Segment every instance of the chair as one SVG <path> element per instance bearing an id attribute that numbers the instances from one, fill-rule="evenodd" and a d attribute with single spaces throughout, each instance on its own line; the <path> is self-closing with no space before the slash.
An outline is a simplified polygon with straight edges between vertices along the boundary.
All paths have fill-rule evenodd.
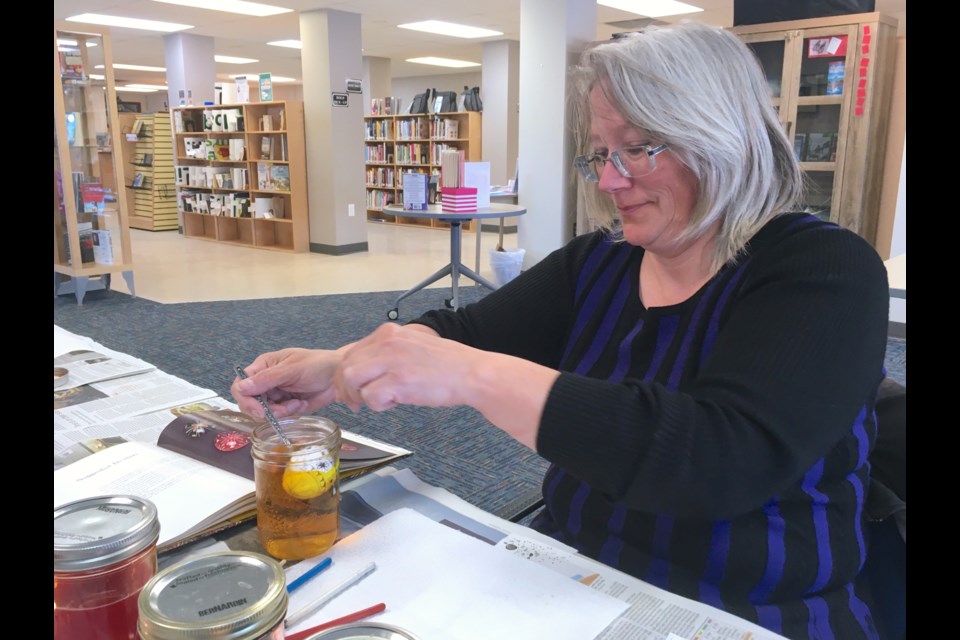
<path id="1" fill-rule="evenodd" d="M 865 507 L 867 517 L 869 538 L 867 556 L 861 575 L 873 596 L 875 621 L 883 639 L 890 640 L 905 638 L 906 624 L 906 435 L 906 388 L 893 380 L 885 379 L 879 389 L 876 407 L 878 434 L 876 445 L 870 457 L 872 476 Z"/>

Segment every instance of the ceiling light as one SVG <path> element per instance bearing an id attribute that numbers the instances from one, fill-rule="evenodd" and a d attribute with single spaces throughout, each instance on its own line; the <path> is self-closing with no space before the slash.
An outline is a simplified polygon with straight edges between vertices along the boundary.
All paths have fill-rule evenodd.
<path id="1" fill-rule="evenodd" d="M 164 85 L 147 84 L 135 83 L 129 83 L 125 85 L 124 84 L 124 88 L 129 89 L 143 90 L 147 91 L 168 90 L 168 86 Z"/>
<path id="2" fill-rule="evenodd" d="M 275 83 L 297 82 L 297 79 L 283 76 L 271 75 L 271 81 Z M 246 73 L 242 74 L 231 74 L 227 77 L 234 79 L 240 77 L 245 77 L 252 80 L 256 80 L 262 74 L 256 73 Z"/>
<path id="3" fill-rule="evenodd" d="M 281 40 L 277 41 L 267 42 L 268 45 L 284 47 L 291 48 L 300 49 L 302 48 L 302 44 L 300 40 Z"/>
<path id="4" fill-rule="evenodd" d="M 57 44 L 60 45 L 59 50 L 61 51 L 65 50 L 64 47 L 77 47 L 78 43 L 76 40 L 63 38 L 57 38 Z M 92 40 L 88 40 L 84 42 L 88 48 L 99 46 L 97 42 Z"/>
<path id="5" fill-rule="evenodd" d="M 162 67 L 138 65 L 123 64 L 119 63 L 115 63 L 111 66 L 115 69 L 132 70 L 156 72 L 166 72 L 166 68 Z"/>
<path id="6" fill-rule="evenodd" d="M 482 66 L 480 63 L 437 57 L 422 57 L 418 58 L 412 58 L 405 60 L 409 62 L 437 66 L 457 68 L 474 67 Z"/>
<path id="7" fill-rule="evenodd" d="M 155 1 L 184 6 L 261 17 L 291 12 L 293 10 L 287 8 L 241 0 L 155 0 Z"/>
<path id="8" fill-rule="evenodd" d="M 180 31 L 193 28 L 193 25 L 129 18 L 100 14 L 86 13 L 66 18 L 67 21 L 136 29 L 152 31 L 169 32 Z"/>
<path id="9" fill-rule="evenodd" d="M 640 15 L 653 18 L 691 13 L 703 11 L 702 8 L 674 0 L 598 0 L 598 4 L 605 6 Z"/>
<path id="10" fill-rule="evenodd" d="M 237 57 L 231 56 L 215 55 L 215 62 L 230 64 L 245 64 L 252 63 L 260 61 L 256 59 Z"/>
<path id="11" fill-rule="evenodd" d="M 157 89 L 147 89 L 135 87 L 127 86 L 122 87 L 116 87 L 116 92 L 125 91 L 143 93 L 148 93 L 157 92 Z"/>
<path id="12" fill-rule="evenodd" d="M 501 32 L 458 24 L 435 20 L 425 21 L 398 25 L 398 28 L 408 29 L 449 36 L 464 38 L 479 38 L 504 35 Z"/>
<path id="13" fill-rule="evenodd" d="M 89 78 L 93 80 L 105 80 L 105 76 L 104 75 L 96 74 L 91 74 L 90 73 Z"/>

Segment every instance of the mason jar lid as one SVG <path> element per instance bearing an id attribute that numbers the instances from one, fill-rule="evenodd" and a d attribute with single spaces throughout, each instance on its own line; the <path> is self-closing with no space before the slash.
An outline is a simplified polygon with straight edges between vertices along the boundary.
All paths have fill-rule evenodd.
<path id="1" fill-rule="evenodd" d="M 203 555 L 185 559 L 170 566 L 154 576 L 141 591 L 138 602 L 139 616 L 138 629 L 143 640 L 181 640 L 185 639 L 252 640 L 261 637 L 284 619 L 288 604 L 284 572 L 279 564 L 271 558 L 256 553 L 228 551 Z"/>
<path id="2" fill-rule="evenodd" d="M 76 572 L 105 567 L 132 557 L 157 541 L 160 529 L 156 506 L 149 500 L 133 496 L 119 495 L 115 496 L 99 496 L 72 502 L 54 509 L 54 572 Z"/>
<path id="3" fill-rule="evenodd" d="M 340 626 L 308 636 L 305 640 L 418 640 L 417 636 L 401 628 L 388 624 L 372 622 L 359 622 Z"/>

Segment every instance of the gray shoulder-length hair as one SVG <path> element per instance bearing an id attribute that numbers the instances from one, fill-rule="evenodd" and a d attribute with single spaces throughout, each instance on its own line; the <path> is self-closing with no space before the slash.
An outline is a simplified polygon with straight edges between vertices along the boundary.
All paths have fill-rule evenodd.
<path id="1" fill-rule="evenodd" d="M 578 155 L 591 153 L 589 97 L 592 89 L 598 86 L 628 123 L 650 134 L 652 144 L 668 143 L 669 149 L 698 179 L 699 191 L 689 225 L 677 242 L 684 243 L 701 236 L 719 222 L 719 229 L 712 266 L 717 269 L 737 257 L 751 237 L 770 219 L 793 209 L 803 194 L 803 177 L 792 147 L 779 122 L 762 69 L 752 51 L 732 33 L 720 28 L 697 23 L 634 32 L 586 50 L 571 74 L 571 106 Z M 590 220 L 619 239 L 619 221 L 611 199 L 593 185 L 583 183 Z"/>

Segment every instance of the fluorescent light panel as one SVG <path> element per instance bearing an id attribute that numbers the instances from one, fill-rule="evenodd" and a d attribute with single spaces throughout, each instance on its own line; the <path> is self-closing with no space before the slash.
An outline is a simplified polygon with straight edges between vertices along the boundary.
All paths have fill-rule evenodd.
<path id="1" fill-rule="evenodd" d="M 422 57 L 418 58 L 412 58 L 405 60 L 409 62 L 437 66 L 456 68 L 477 67 L 482 65 L 480 63 L 437 57 Z"/>
<path id="2" fill-rule="evenodd" d="M 298 49 L 302 49 L 302 42 L 299 40 L 280 40 L 266 43 L 269 45 L 290 48 Z"/>
<path id="3" fill-rule="evenodd" d="M 297 82 L 297 79 L 283 76 L 271 75 L 271 81 L 275 83 Z M 245 73 L 243 74 L 231 74 L 227 77 L 234 79 L 244 76 L 251 80 L 256 80 L 260 74 L 258 73 Z"/>
<path id="4" fill-rule="evenodd" d="M 155 0 L 155 1 L 182 6 L 226 12 L 237 14 L 262 17 L 291 12 L 293 9 L 241 0 Z"/>
<path id="5" fill-rule="evenodd" d="M 703 8 L 674 0 L 598 0 L 598 4 L 643 16 L 653 18 L 691 13 L 703 11 Z"/>
<path id="6" fill-rule="evenodd" d="M 502 32 L 437 20 L 430 20 L 426 21 L 398 25 L 398 28 L 408 29 L 449 36 L 463 38 L 479 38 L 504 35 Z"/>
<path id="7" fill-rule="evenodd" d="M 215 62 L 221 63 L 232 64 L 246 64 L 258 62 L 260 61 L 256 59 L 237 57 L 231 56 L 215 55 Z"/>
<path id="8" fill-rule="evenodd" d="M 156 72 L 166 72 L 166 68 L 162 67 L 138 65 L 123 64 L 119 63 L 115 63 L 111 66 L 115 69 L 132 70 Z"/>
<path id="9" fill-rule="evenodd" d="M 119 92 L 124 91 L 129 92 L 146 93 L 150 93 L 157 92 L 157 89 L 148 89 L 132 87 L 126 86 L 128 87 L 116 87 L 115 91 Z"/>
<path id="10" fill-rule="evenodd" d="M 144 30 L 164 32 L 171 32 L 180 31 L 193 28 L 193 25 L 129 18 L 102 14 L 85 13 L 66 18 L 67 21 Z"/>
<path id="11" fill-rule="evenodd" d="M 63 47 L 74 47 L 74 48 L 78 46 L 78 42 L 72 39 L 58 38 L 57 42 L 60 46 L 57 50 L 62 51 L 69 50 Z M 97 42 L 91 40 L 87 40 L 85 44 L 89 48 L 98 46 Z"/>
<path id="12" fill-rule="evenodd" d="M 135 83 L 129 83 L 121 87 L 130 90 L 135 90 L 156 91 L 161 90 L 165 91 L 168 90 L 168 86 L 164 85 L 147 84 Z"/>

